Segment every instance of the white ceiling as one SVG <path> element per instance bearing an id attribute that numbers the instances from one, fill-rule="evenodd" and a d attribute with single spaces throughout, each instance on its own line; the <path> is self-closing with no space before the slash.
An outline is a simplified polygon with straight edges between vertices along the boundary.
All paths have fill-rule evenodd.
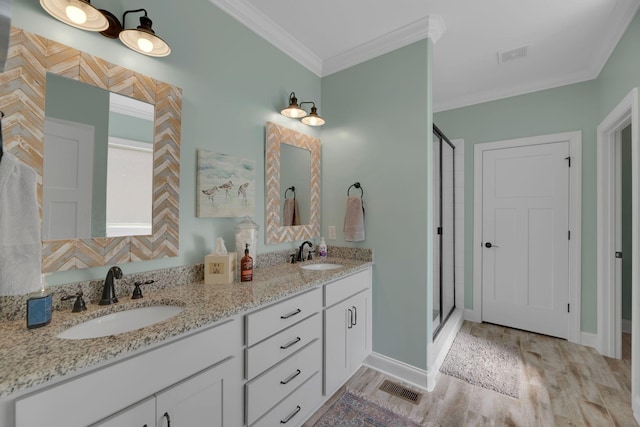
<path id="1" fill-rule="evenodd" d="M 325 76 L 430 36 L 435 41 L 433 73 L 434 111 L 441 111 L 596 78 L 614 48 L 640 6 L 640 0 L 398 0 L 391 1 L 345 0 L 209 0 L 319 76 Z M 498 63 L 498 52 L 520 47 L 528 45 L 528 56 L 516 60 Z"/>

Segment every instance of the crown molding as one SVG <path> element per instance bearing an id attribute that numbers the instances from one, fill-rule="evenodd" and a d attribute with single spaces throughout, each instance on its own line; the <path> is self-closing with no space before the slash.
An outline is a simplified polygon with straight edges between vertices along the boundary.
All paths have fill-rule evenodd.
<path id="1" fill-rule="evenodd" d="M 439 15 L 429 15 L 421 19 L 370 41 L 333 57 L 327 59 L 323 62 L 322 77 L 326 76 L 406 46 L 423 39 L 430 38 L 434 44 L 440 39 L 446 28 L 444 21 Z"/>
<path id="2" fill-rule="evenodd" d="M 607 23 L 607 25 L 613 28 L 609 31 L 603 32 L 606 38 L 600 45 L 600 49 L 593 52 L 594 59 L 591 62 L 591 73 L 598 76 L 606 64 L 622 37 L 629 27 L 636 14 L 640 8 L 640 2 L 623 2 L 617 1 L 617 8 L 622 4 L 627 7 L 617 13 L 617 17 L 621 19 L 611 20 L 616 24 Z"/>
<path id="3" fill-rule="evenodd" d="M 257 9 L 248 0 L 208 0 L 213 4 L 218 7 L 277 48 L 318 76 L 323 77 L 384 54 L 426 38 L 430 38 L 434 44 L 439 40 L 446 28 L 442 17 L 435 15 L 430 15 L 375 39 L 337 55 L 324 61 L 299 42 L 289 33 Z"/>
<path id="4" fill-rule="evenodd" d="M 321 77 L 322 67 L 322 60 L 302 44 L 296 40 L 293 36 L 245 0 L 208 0 L 218 7 L 287 55 L 315 74 Z"/>
<path id="5" fill-rule="evenodd" d="M 527 94 L 555 88 L 588 81 L 597 78 L 598 73 L 590 69 L 586 69 L 577 73 L 557 78 L 540 81 L 528 82 L 521 84 L 516 84 L 499 90 L 493 89 L 489 89 L 481 92 L 471 93 L 451 98 L 444 102 L 433 101 L 433 112 L 437 113 L 465 107 Z"/>
<path id="6" fill-rule="evenodd" d="M 109 111 L 141 119 L 148 120 L 153 122 L 155 118 L 155 109 L 154 105 L 136 99 L 111 92 L 110 95 Z"/>

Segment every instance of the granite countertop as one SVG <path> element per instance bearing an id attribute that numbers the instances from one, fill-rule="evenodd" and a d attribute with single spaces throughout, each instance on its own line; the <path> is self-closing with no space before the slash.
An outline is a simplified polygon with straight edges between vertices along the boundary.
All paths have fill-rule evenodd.
<path id="1" fill-rule="evenodd" d="M 87 305 L 88 311 L 73 314 L 69 310 L 54 311 L 52 321 L 48 326 L 37 329 L 27 329 L 24 320 L 0 322 L 0 398 L 17 392 L 120 357 L 126 354 L 217 322 L 234 315 L 250 311 L 275 301 L 324 284 L 339 278 L 365 269 L 371 262 L 339 258 L 328 258 L 325 262 L 342 264 L 341 269 L 314 271 L 301 269 L 298 264 L 285 264 L 255 269 L 253 281 L 228 285 L 206 285 L 200 282 L 176 286 L 160 290 L 147 290 L 142 299 L 132 300 L 128 297 L 119 297 L 120 302 L 110 306 Z M 176 316 L 162 322 L 130 332 L 100 338 L 77 340 L 57 339 L 57 334 L 71 326 L 102 315 L 131 308 L 158 304 L 183 306 L 184 310 Z"/>

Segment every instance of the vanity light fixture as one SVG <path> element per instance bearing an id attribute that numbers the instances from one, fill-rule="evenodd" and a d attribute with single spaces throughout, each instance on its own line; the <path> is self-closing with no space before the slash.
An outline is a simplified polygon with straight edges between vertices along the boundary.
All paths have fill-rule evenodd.
<path id="1" fill-rule="evenodd" d="M 62 22 L 80 29 L 99 32 L 109 38 L 119 38 L 124 45 L 137 52 L 148 56 L 161 57 L 169 55 L 171 50 L 168 44 L 154 33 L 152 26 L 152 22 L 145 9 L 128 10 L 124 12 L 121 24 L 117 17 L 107 10 L 98 9 L 91 5 L 89 0 L 40 0 L 41 6 L 52 16 Z M 136 28 L 126 29 L 126 14 L 144 12 L 144 15 L 140 17 L 140 25 Z"/>
<path id="2" fill-rule="evenodd" d="M 302 119 L 300 120 L 305 124 L 311 126 L 321 126 L 325 124 L 325 120 L 320 117 L 317 112 L 317 108 L 314 102 L 305 101 L 299 104 L 294 92 L 291 92 L 289 99 L 289 106 L 281 111 L 281 114 L 285 116 L 285 117 Z M 305 104 L 312 104 L 310 114 L 300 107 Z"/>
<path id="3" fill-rule="evenodd" d="M 92 6 L 89 0 L 40 0 L 41 5 L 45 11 L 55 18 L 64 23 L 77 28 L 89 31 L 93 31 L 97 32 L 106 30 L 109 25 L 107 18 L 96 8 Z"/>

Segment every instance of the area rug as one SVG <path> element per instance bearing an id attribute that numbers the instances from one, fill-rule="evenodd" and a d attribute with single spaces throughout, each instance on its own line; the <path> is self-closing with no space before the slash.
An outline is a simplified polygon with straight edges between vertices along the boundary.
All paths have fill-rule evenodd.
<path id="1" fill-rule="evenodd" d="M 364 426 L 365 427 L 419 427 L 419 425 L 408 419 L 399 416 L 386 409 L 365 400 L 346 391 L 322 416 L 314 425 L 314 427 Z"/>
<path id="2" fill-rule="evenodd" d="M 521 368 L 522 362 L 520 351 L 518 347 L 511 344 L 493 342 L 481 337 L 475 337 L 462 328 L 458 333 L 441 367 L 440 372 L 460 379 L 472 384 L 504 394 L 515 398 L 519 398 Z"/>

